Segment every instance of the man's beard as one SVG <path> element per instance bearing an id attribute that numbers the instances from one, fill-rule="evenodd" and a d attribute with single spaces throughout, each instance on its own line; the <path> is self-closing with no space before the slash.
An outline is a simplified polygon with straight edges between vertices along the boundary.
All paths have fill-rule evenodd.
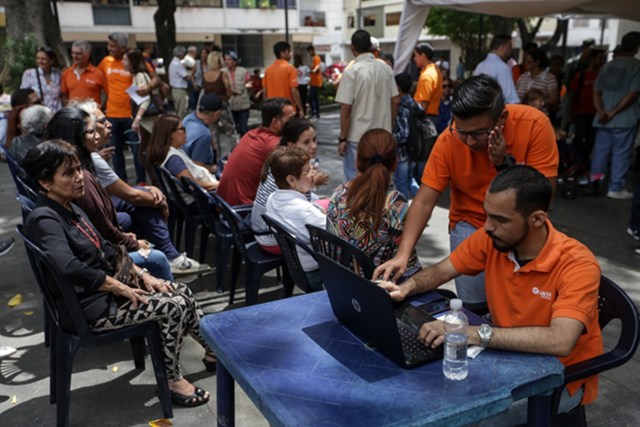
<path id="1" fill-rule="evenodd" d="M 529 231 L 529 227 L 527 223 L 525 223 L 525 227 L 522 236 L 512 243 L 508 243 L 496 237 L 492 232 L 488 231 L 486 232 L 488 236 L 492 239 L 493 247 L 497 250 L 503 253 L 507 253 L 515 249 L 527 236 Z"/>

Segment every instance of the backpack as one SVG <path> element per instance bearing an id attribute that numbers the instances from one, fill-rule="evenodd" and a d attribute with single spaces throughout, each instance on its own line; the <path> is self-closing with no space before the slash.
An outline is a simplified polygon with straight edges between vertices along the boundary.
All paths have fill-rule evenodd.
<path id="1" fill-rule="evenodd" d="M 438 135 L 436 128 L 432 121 L 428 118 L 425 112 L 416 104 L 409 105 L 409 117 L 408 121 L 409 127 L 409 135 L 406 144 L 407 153 L 410 160 L 416 162 L 422 162 L 427 160 L 432 150 Z"/>

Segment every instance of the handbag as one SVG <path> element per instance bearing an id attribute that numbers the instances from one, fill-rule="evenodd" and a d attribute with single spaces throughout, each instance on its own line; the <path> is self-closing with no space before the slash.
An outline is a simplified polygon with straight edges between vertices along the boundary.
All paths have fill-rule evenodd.
<path id="1" fill-rule="evenodd" d="M 155 116 L 161 114 L 165 113 L 164 106 L 164 101 L 161 96 L 158 89 L 154 89 L 149 95 L 150 99 L 150 102 L 148 106 L 143 115 L 143 117 Z M 136 117 L 140 106 L 132 100 L 130 100 L 132 115 L 132 117 Z M 150 85 L 150 79 L 147 73 L 143 73 L 146 81 Z"/>

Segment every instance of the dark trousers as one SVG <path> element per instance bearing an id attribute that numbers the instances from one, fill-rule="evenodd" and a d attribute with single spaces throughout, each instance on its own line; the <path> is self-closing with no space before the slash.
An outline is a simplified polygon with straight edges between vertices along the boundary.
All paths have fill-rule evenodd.
<path id="1" fill-rule="evenodd" d="M 311 112 L 311 116 L 314 116 L 319 117 L 319 91 L 322 87 L 313 86 L 309 86 L 309 100 Z"/>
<path id="2" fill-rule="evenodd" d="M 161 209 L 150 207 L 138 207 L 126 201 L 112 195 L 111 199 L 117 212 L 118 222 L 122 229 L 128 232 L 132 231 L 141 237 L 146 239 L 155 245 L 155 247 L 166 255 L 167 259 L 172 260 L 176 258 L 180 255 L 171 241 L 167 225 L 163 219 Z"/>
<path id="3" fill-rule="evenodd" d="M 248 130 L 248 123 L 250 112 L 249 108 L 245 110 L 233 111 L 232 110 L 232 114 L 236 129 L 236 130 L 241 138 Z"/>
<path id="4" fill-rule="evenodd" d="M 133 155 L 136 175 L 136 183 L 146 182 L 146 177 L 144 168 L 138 157 L 139 138 L 137 134 L 131 130 L 132 120 L 129 118 L 107 118 L 112 126 L 112 134 L 109 146 L 115 147 L 115 151 L 112 159 L 114 170 L 121 179 L 126 182 L 128 181 L 126 167 L 126 162 L 124 156 L 124 151 L 127 145 L 127 141 L 132 142 L 138 141 L 134 144 L 129 144 Z"/>
<path id="5" fill-rule="evenodd" d="M 595 143 L 596 129 L 592 126 L 594 115 L 590 114 L 580 114 L 575 116 L 575 133 L 573 141 L 574 148 L 573 152 L 575 156 L 574 161 L 579 162 L 580 166 L 590 169 L 590 157 Z"/>
<path id="6" fill-rule="evenodd" d="M 307 97 L 308 85 L 304 85 L 300 84 L 298 86 L 298 90 L 300 95 L 302 107 L 303 109 L 303 115 L 307 116 L 306 115 L 306 109 Z"/>

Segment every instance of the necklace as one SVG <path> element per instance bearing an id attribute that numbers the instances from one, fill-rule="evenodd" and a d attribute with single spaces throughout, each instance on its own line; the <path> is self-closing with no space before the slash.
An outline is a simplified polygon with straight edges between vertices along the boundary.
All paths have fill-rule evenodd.
<path id="1" fill-rule="evenodd" d="M 99 239 L 97 235 L 93 230 L 86 222 L 83 217 L 80 217 L 80 222 L 79 222 L 76 220 L 72 220 L 71 223 L 79 230 L 93 243 L 95 247 L 99 250 L 101 249 L 101 245 Z M 82 225 L 80 223 L 81 221 Z M 86 226 L 86 231 L 85 229 Z"/>

